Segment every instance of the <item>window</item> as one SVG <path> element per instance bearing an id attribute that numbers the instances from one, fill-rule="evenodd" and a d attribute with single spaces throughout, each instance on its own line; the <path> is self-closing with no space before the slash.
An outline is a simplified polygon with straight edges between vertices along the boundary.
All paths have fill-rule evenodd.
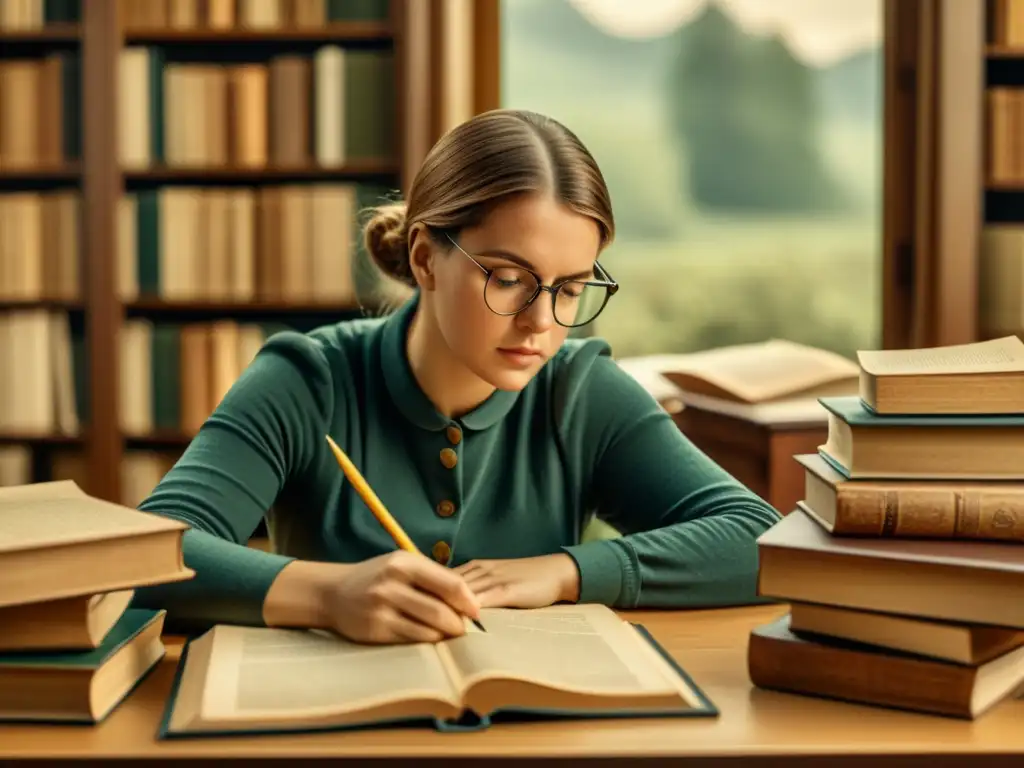
<path id="1" fill-rule="evenodd" d="M 848 354 L 881 344 L 882 0 L 501 0 L 502 106 L 541 111 L 567 124 L 595 154 L 608 182 L 617 218 L 617 239 L 602 260 L 623 286 L 593 330 L 610 341 L 617 357 L 686 351 L 780 337 Z"/>

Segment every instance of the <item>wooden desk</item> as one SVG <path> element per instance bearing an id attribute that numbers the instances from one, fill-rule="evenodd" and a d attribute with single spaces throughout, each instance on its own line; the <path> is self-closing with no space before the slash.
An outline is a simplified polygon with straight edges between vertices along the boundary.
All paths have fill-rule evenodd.
<path id="1" fill-rule="evenodd" d="M 155 736 L 181 644 L 170 645 L 168 657 L 126 701 L 100 726 L 0 726 L 0 763 L 19 760 L 107 761 L 121 759 L 158 761 L 162 764 L 194 759 L 287 759 L 289 763 L 313 759 L 370 758 L 447 764 L 458 758 L 544 758 L 564 760 L 603 758 L 723 765 L 803 767 L 811 764 L 839 768 L 851 765 L 891 766 L 926 765 L 932 768 L 949 765 L 1024 765 L 1024 701 L 1007 701 L 973 723 L 764 691 L 752 688 L 747 675 L 745 654 L 749 629 L 782 614 L 783 607 L 764 607 L 692 612 L 628 612 L 627 618 L 644 623 L 688 671 L 722 711 L 719 718 L 539 723 L 503 726 L 486 732 L 443 734 L 424 729 L 219 738 L 156 742 Z"/>
<path id="2" fill-rule="evenodd" d="M 813 422 L 794 422 L 778 424 L 760 423 L 690 406 L 672 412 L 673 419 L 687 437 L 714 461 L 783 514 L 788 514 L 803 497 L 805 486 L 805 470 L 792 456 L 802 453 L 813 453 L 826 441 L 828 430 L 824 420 Z"/>

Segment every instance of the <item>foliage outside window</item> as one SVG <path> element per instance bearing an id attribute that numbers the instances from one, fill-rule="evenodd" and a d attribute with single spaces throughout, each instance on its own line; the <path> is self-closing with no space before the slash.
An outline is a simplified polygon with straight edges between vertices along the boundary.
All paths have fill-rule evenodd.
<path id="1" fill-rule="evenodd" d="M 618 220 L 618 239 L 602 260 L 623 286 L 593 330 L 611 341 L 617 357 L 683 351 L 782 337 L 853 355 L 856 349 L 877 346 L 881 323 L 881 0 L 502 0 L 502 90 L 504 105 L 546 112 L 571 127 L 596 155 L 608 181 Z"/>

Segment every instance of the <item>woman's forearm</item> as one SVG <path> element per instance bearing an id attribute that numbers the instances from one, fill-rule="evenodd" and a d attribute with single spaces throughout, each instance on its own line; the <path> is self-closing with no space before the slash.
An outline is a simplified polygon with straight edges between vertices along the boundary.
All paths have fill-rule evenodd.
<path id="1" fill-rule="evenodd" d="M 134 606 L 166 610 L 168 629 L 184 631 L 220 623 L 260 626 L 264 623 L 263 608 L 267 594 L 279 575 L 293 560 L 289 558 L 251 548 L 199 530 L 191 529 L 185 533 L 183 544 L 185 565 L 195 571 L 195 577 L 186 581 L 163 584 L 137 589 Z"/>
<path id="2" fill-rule="evenodd" d="M 346 575 L 352 565 L 296 560 L 250 548 L 204 532 L 190 530 L 184 535 L 185 564 L 196 572 L 189 581 L 157 585 L 136 590 L 135 606 L 167 610 L 169 628 L 190 632 L 216 624 L 231 624 L 310 628 L 327 628 L 332 625 L 323 608 L 325 594 Z"/>

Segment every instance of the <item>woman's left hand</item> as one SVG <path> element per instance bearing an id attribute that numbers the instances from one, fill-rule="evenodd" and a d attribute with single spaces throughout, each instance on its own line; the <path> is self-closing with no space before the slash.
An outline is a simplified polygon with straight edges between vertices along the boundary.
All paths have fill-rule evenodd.
<path id="1" fill-rule="evenodd" d="M 500 560 L 473 560 L 455 568 L 454 571 L 462 576 L 482 607 L 534 608 L 547 606 L 559 602 L 575 602 L 579 595 L 579 573 L 574 560 L 568 554 L 560 553 L 546 556 Z"/>

